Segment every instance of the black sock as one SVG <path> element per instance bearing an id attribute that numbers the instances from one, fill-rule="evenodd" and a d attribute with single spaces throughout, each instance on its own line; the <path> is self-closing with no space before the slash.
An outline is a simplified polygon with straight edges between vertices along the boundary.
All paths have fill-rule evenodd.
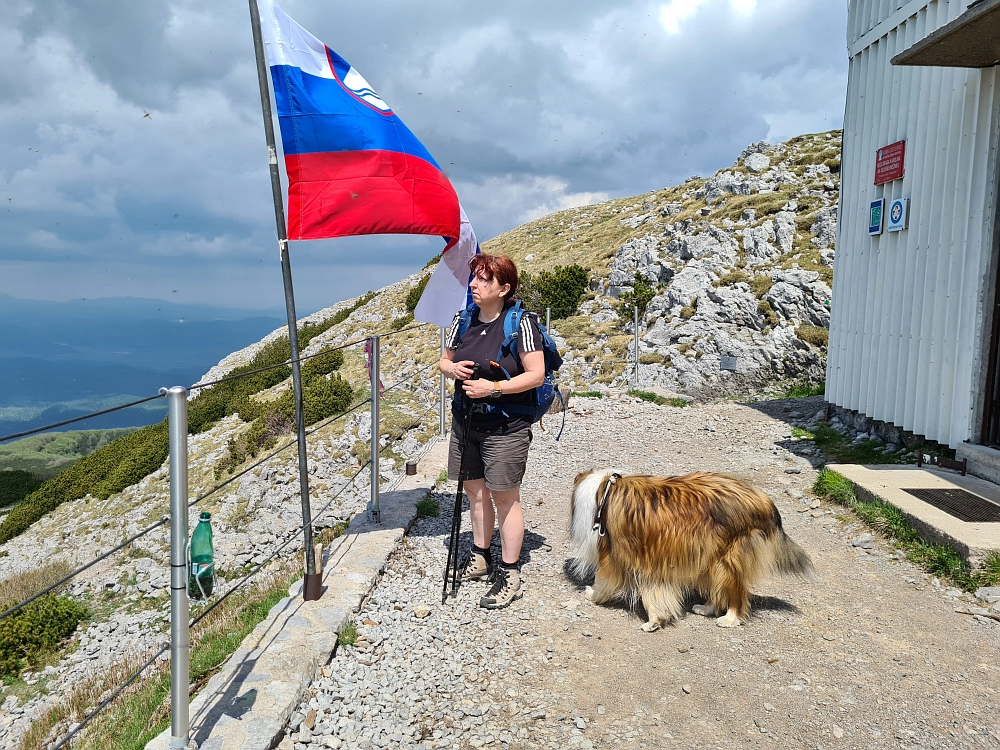
<path id="1" fill-rule="evenodd" d="M 508 570 L 515 571 L 518 569 L 518 562 L 512 563 L 508 563 L 501 560 L 500 566 Z"/>
<path id="2" fill-rule="evenodd" d="M 471 550 L 473 553 L 478 554 L 484 558 L 488 566 L 492 564 L 492 560 L 491 551 L 489 548 L 484 549 L 477 546 L 473 543 Z"/>

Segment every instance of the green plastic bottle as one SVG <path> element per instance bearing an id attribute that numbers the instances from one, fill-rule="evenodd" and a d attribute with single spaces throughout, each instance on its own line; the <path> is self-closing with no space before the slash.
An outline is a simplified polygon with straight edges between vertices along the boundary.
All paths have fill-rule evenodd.
<path id="1" fill-rule="evenodd" d="M 211 595 L 214 588 L 215 573 L 214 566 L 214 552 L 211 522 L 211 513 L 202 511 L 198 524 L 192 534 L 189 552 L 189 578 L 188 589 L 189 597 L 196 599 L 204 599 Z"/>

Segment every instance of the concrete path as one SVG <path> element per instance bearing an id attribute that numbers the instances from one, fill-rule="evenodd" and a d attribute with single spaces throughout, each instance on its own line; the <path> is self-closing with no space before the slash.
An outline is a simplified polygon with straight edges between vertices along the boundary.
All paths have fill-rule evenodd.
<path id="1" fill-rule="evenodd" d="M 352 520 L 347 531 L 324 552 L 323 580 L 324 594 L 317 602 L 301 601 L 301 581 L 292 586 L 289 597 L 281 600 L 191 703 L 191 738 L 201 750 L 271 750 L 280 739 L 292 712 L 318 674 L 318 670 L 329 662 L 337 643 L 337 632 L 358 612 L 416 516 L 416 504 L 425 497 L 443 465 L 445 443 L 437 443 L 421 461 L 417 477 L 406 477 L 397 490 L 381 494 L 381 522 L 373 525 L 362 512 Z M 170 729 L 147 744 L 146 750 L 169 750 Z"/>

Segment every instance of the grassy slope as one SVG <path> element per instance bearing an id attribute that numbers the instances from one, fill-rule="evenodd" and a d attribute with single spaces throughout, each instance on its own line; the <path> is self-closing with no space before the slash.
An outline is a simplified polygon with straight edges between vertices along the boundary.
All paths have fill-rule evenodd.
<path id="1" fill-rule="evenodd" d="M 28 471 L 44 479 L 50 478 L 117 438 L 132 432 L 136 428 L 123 428 L 104 430 L 85 430 L 50 433 L 32 436 L 12 443 L 0 445 L 0 469 L 18 469 Z"/>

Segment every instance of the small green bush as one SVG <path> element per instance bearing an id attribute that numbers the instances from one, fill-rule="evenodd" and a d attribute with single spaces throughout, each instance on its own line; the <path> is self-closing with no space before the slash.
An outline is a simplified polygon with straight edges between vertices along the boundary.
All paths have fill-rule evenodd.
<path id="1" fill-rule="evenodd" d="M 579 265 L 574 264 L 567 266 L 556 265 L 552 272 L 543 270 L 534 275 L 524 272 L 520 274 L 518 284 L 518 295 L 526 308 L 543 316 L 547 308 L 551 309 L 551 317 L 555 320 L 567 318 L 575 314 L 588 285 L 588 274 L 586 269 Z"/>
<path id="2" fill-rule="evenodd" d="M 344 360 L 343 350 L 338 349 L 336 350 L 322 352 L 303 363 L 301 369 L 301 373 L 303 381 L 309 381 L 321 376 L 330 374 L 342 367 Z"/>
<path id="3" fill-rule="evenodd" d="M 440 513 L 439 502 L 433 497 L 429 495 L 416 504 L 417 518 L 423 518 L 438 517 Z"/>
<path id="4" fill-rule="evenodd" d="M 65 595 L 47 594 L 0 621 L 0 675 L 7 681 L 17 677 L 25 667 L 37 664 L 39 660 L 54 652 L 64 640 L 70 636 L 87 614 L 86 608 Z"/>
<path id="5" fill-rule="evenodd" d="M 673 407 L 682 408 L 690 406 L 690 402 L 684 398 L 678 397 L 671 397 L 664 400 L 666 404 Z"/>
<path id="6" fill-rule="evenodd" d="M 573 397 L 590 398 L 596 398 L 600 399 L 603 398 L 603 393 L 599 391 L 583 391 L 581 392 L 573 392 Z"/>
<path id="7" fill-rule="evenodd" d="M 425 274 L 415 286 L 409 290 L 405 300 L 405 305 L 408 312 L 413 313 L 423 293 L 430 278 L 430 274 Z"/>
<path id="8" fill-rule="evenodd" d="M 820 383 L 813 383 L 803 380 L 794 383 L 787 388 L 782 395 L 783 398 L 795 399 L 800 398 L 806 398 L 825 394 L 825 381 Z"/>
<path id="9" fill-rule="evenodd" d="M 324 419 L 347 409 L 351 402 L 353 391 L 349 383 L 338 376 L 333 376 L 329 378 L 317 378 L 306 384 L 303 390 L 303 406 L 306 425 L 311 425 Z M 288 405 L 294 413 L 294 403 L 290 391 L 288 391 Z"/>
<path id="10" fill-rule="evenodd" d="M 357 625 L 352 621 L 347 621 L 338 632 L 338 644 L 346 646 L 354 646 L 358 639 Z"/>
<path id="11" fill-rule="evenodd" d="M 5 507 L 20 501 L 40 487 L 42 483 L 41 479 L 28 471 L 8 469 L 0 472 L 0 507 Z"/>
<path id="12" fill-rule="evenodd" d="M 648 391 L 636 389 L 629 389 L 627 392 L 629 396 L 659 405 L 667 404 L 667 399 L 655 393 Z"/>
<path id="13" fill-rule="evenodd" d="M 413 323 L 415 319 L 413 313 L 407 313 L 407 314 L 396 319 L 391 323 L 390 328 L 392 330 L 397 331 L 402 329 Z"/>
<path id="14" fill-rule="evenodd" d="M 829 332 L 827 328 L 811 325 L 803 324 L 795 328 L 795 333 L 798 338 L 816 347 L 824 348 L 828 346 Z"/>
<path id="15" fill-rule="evenodd" d="M 631 320 L 633 316 L 633 308 L 638 307 L 640 320 L 645 315 L 646 309 L 661 287 L 661 285 L 654 286 L 640 273 L 636 272 L 632 285 L 632 289 L 621 294 L 615 309 L 620 318 L 624 320 Z"/>

